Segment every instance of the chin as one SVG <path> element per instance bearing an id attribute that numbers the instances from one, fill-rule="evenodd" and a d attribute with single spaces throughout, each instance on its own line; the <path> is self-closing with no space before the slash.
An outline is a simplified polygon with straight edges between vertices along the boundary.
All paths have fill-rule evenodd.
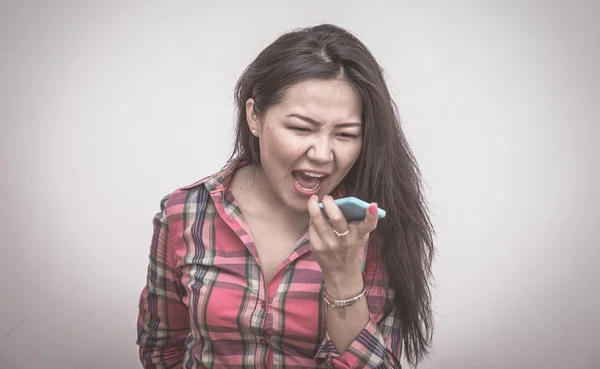
<path id="1" fill-rule="evenodd" d="M 297 199 L 290 199 L 290 201 L 287 201 L 285 205 L 291 210 L 295 212 L 302 213 L 304 213 L 308 211 L 308 198 L 304 200 L 296 198 Z"/>

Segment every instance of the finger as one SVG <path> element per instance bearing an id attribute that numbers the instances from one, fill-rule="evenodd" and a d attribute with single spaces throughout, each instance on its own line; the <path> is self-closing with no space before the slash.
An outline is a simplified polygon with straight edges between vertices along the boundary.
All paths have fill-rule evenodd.
<path id="1" fill-rule="evenodd" d="M 331 241 L 333 240 L 332 236 L 335 237 L 335 235 L 331 226 L 325 217 L 321 209 L 318 205 L 318 200 L 316 196 L 309 198 L 308 209 L 309 213 L 311 222 L 315 230 L 319 235 L 322 241 Z"/>
<path id="2" fill-rule="evenodd" d="M 376 229 L 378 222 L 378 203 L 371 203 L 367 210 L 365 219 L 359 224 L 358 228 L 360 236 L 365 236 Z"/>
<path id="3" fill-rule="evenodd" d="M 327 195 L 322 199 L 323 206 L 329 220 L 333 229 L 340 233 L 344 233 L 349 230 L 349 226 L 347 221 L 344 216 L 341 210 L 338 206 L 334 201 L 332 197 Z"/>
<path id="4" fill-rule="evenodd" d="M 318 245 L 322 245 L 323 243 L 320 236 L 315 227 L 311 219 L 309 222 L 309 233 L 311 250 L 315 251 L 315 248 L 318 248 Z"/>

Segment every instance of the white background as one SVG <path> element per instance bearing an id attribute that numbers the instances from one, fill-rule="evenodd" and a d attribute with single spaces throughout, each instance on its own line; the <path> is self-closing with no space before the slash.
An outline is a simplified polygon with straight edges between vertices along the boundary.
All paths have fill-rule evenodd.
<path id="1" fill-rule="evenodd" d="M 220 169 L 231 152 L 233 120 L 232 92 L 236 79 L 256 54 L 279 35 L 292 28 L 326 22 L 346 27 L 362 38 L 382 64 L 403 116 L 405 129 L 422 168 L 437 232 L 435 303 L 436 329 L 434 354 L 422 368 L 546 368 L 600 368 L 599 186 L 600 174 L 600 1 L 375 1 L 305 1 L 170 2 L 162 1 L 117 2 L 3 1 L 0 5 L 0 285 L 0 369 L 58 368 L 139 368 L 135 341 L 138 296 L 144 284 L 151 233 L 151 221 L 164 194 Z"/>

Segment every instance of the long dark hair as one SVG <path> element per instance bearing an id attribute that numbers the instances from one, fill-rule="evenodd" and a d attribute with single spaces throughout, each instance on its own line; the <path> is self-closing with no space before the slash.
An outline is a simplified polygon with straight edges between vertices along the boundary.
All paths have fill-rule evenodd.
<path id="1" fill-rule="evenodd" d="M 381 207 L 389 210 L 386 219 L 380 223 L 373 235 L 378 255 L 389 278 L 389 286 L 393 292 L 392 303 L 385 306 L 384 317 L 392 313 L 400 320 L 403 334 L 403 351 L 409 363 L 415 366 L 429 353 L 433 331 L 430 285 L 431 267 L 434 254 L 433 231 L 423 196 L 420 173 L 413 154 L 401 129 L 397 106 L 392 99 L 385 82 L 382 69 L 364 44 L 349 32 L 336 26 L 325 24 L 293 31 L 283 35 L 262 51 L 243 73 L 236 86 L 235 97 L 238 111 L 235 146 L 231 158 L 243 159 L 254 165 L 261 165 L 258 141 L 250 132 L 246 118 L 246 100 L 254 98 L 258 116 L 272 105 L 281 102 L 287 89 L 298 82 L 309 79 L 328 79 L 343 78 L 355 88 L 361 97 L 363 107 L 362 118 L 364 123 L 363 148 L 359 158 L 342 183 L 354 196 L 379 203 Z"/>

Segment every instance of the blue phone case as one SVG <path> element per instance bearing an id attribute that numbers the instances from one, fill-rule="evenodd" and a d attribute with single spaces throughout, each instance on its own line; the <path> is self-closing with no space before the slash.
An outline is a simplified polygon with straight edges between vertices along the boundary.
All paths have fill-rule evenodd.
<path id="1" fill-rule="evenodd" d="M 356 221 L 363 220 L 366 216 L 366 212 L 370 204 L 362 200 L 355 197 L 345 197 L 338 199 L 334 200 L 344 215 L 347 221 Z M 383 219 L 386 215 L 386 211 L 382 209 L 378 208 L 378 217 Z M 323 210 L 323 204 L 319 202 L 319 207 Z"/>

